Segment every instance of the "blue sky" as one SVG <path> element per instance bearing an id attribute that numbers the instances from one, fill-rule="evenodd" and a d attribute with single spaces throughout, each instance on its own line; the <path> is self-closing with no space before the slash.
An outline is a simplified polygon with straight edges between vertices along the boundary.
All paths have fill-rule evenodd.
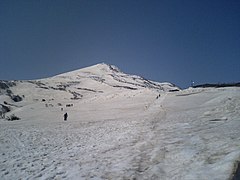
<path id="1" fill-rule="evenodd" d="M 10 80 L 17 79 L 30 79 L 43 78 L 103 62 L 115 65 L 124 72 L 143 76 L 148 79 L 161 82 L 171 82 L 183 88 L 188 87 L 192 79 L 197 84 L 205 83 L 240 82 L 240 0 L 131 0 L 40 0 L 0 0 L 0 79 Z"/>

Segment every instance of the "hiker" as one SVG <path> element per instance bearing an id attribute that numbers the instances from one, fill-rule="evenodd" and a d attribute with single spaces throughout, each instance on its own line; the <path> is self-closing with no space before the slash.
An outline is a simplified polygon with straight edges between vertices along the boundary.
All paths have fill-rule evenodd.
<path id="1" fill-rule="evenodd" d="M 67 121 L 68 115 L 66 112 L 64 115 L 64 121 Z"/>

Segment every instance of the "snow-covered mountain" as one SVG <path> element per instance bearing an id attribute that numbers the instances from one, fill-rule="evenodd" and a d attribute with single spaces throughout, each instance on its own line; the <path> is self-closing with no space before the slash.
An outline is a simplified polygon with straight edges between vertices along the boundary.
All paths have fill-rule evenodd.
<path id="1" fill-rule="evenodd" d="M 134 91 L 139 90 L 152 90 L 157 92 L 168 91 L 178 91 L 179 88 L 169 83 L 160 83 L 151 81 L 139 76 L 126 74 L 122 72 L 115 66 L 109 65 L 102 63 L 93 66 L 70 72 L 62 74 L 49 78 L 36 80 L 22 81 L 0 81 L 0 92 L 2 96 L 0 100 L 8 102 L 17 102 L 22 100 L 27 103 L 32 102 L 36 100 L 48 99 L 68 100 L 72 99 L 73 100 L 86 99 L 90 97 L 117 93 L 121 92 L 125 90 L 130 90 Z"/>
<path id="2" fill-rule="evenodd" d="M 210 88 L 199 88 L 182 90 L 170 83 L 160 83 L 151 81 L 135 75 L 127 75 L 114 66 L 103 64 L 93 66 L 44 79 L 24 81 L 0 81 L 0 111 L 4 113 L 6 119 L 0 119 L 0 179 L 148 179 L 185 179 L 189 180 L 198 179 L 235 179 L 239 176 L 236 172 L 240 158 L 240 87 Z M 68 121 L 63 121 L 63 113 L 68 113 Z M 18 116 L 21 120 L 15 120 Z"/>

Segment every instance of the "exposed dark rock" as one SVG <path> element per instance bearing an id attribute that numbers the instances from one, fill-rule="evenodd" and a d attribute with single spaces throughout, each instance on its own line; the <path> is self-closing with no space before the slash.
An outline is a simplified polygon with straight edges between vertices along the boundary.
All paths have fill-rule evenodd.
<path id="1" fill-rule="evenodd" d="M 121 72 L 120 69 L 113 65 L 108 65 L 109 69 L 113 71 L 114 72 Z"/>
<path id="2" fill-rule="evenodd" d="M 17 107 L 23 107 L 21 106 L 17 106 L 19 105 L 9 103 L 5 101 L 4 100 L 4 104 L 7 105 Z"/>
<path id="3" fill-rule="evenodd" d="M 175 92 L 179 91 L 179 89 L 170 89 L 169 92 Z"/>
<path id="4" fill-rule="evenodd" d="M 2 86 L 4 90 L 4 88 L 7 89 L 10 87 L 16 86 L 16 82 L 18 81 L 6 81 L 0 80 L 0 89 Z"/>
<path id="5" fill-rule="evenodd" d="M 233 176 L 231 180 L 239 180 L 240 178 L 240 162 L 237 162 L 235 166 L 234 172 Z"/>
<path id="6" fill-rule="evenodd" d="M 7 95 L 11 95 L 12 93 L 13 92 L 9 89 L 6 90 L 7 94 Z"/>
<path id="7" fill-rule="evenodd" d="M 106 80 L 102 78 L 97 76 L 90 76 L 90 78 L 96 81 L 97 81 L 102 83 Z"/>
<path id="8" fill-rule="evenodd" d="M 193 86 L 193 88 L 200 88 L 198 87 L 205 88 L 212 87 L 216 88 L 227 87 L 240 87 L 240 83 L 221 83 L 217 84 L 205 84 Z"/>
<path id="9" fill-rule="evenodd" d="M 73 104 L 66 104 L 66 107 L 73 107 Z"/>
<path id="10" fill-rule="evenodd" d="M 73 96 L 74 97 L 70 99 L 75 100 L 77 100 L 82 98 L 84 96 L 79 93 L 73 91 L 69 91 Z"/>
<path id="11" fill-rule="evenodd" d="M 37 85 L 37 89 L 38 88 L 48 89 L 49 88 L 45 85 L 47 84 L 45 84 L 40 81 L 30 80 L 26 82 L 31 83 Z"/>
<path id="12" fill-rule="evenodd" d="M 21 119 L 14 114 L 10 115 L 12 116 L 5 118 L 9 121 L 19 120 Z"/>
<path id="13" fill-rule="evenodd" d="M 193 92 L 189 93 L 178 94 L 175 96 L 188 96 L 196 94 L 199 94 L 199 92 Z"/>
<path id="14" fill-rule="evenodd" d="M 5 82 L 1 81 L 0 82 L 0 89 L 8 89 L 9 88 Z"/>
<path id="15" fill-rule="evenodd" d="M 47 89 L 49 89 L 49 87 L 42 86 L 38 86 L 38 88 Z"/>
<path id="16" fill-rule="evenodd" d="M 11 111 L 10 107 L 6 106 L 2 104 L 0 104 L 0 111 L 4 113 L 9 112 Z"/>
<path id="17" fill-rule="evenodd" d="M 133 90 L 137 90 L 137 88 L 130 87 L 128 86 L 124 86 L 114 85 L 113 87 L 123 88 Z"/>
<path id="18" fill-rule="evenodd" d="M 49 87 L 54 90 L 66 91 L 66 86 L 60 85 L 56 85 L 58 86 L 62 86 L 57 88 L 53 87 Z"/>
<path id="19" fill-rule="evenodd" d="M 18 95 L 13 95 L 12 97 L 11 95 L 11 98 L 14 102 L 18 102 L 22 101 L 22 97 L 21 97 Z"/>
<path id="20" fill-rule="evenodd" d="M 103 93 L 103 91 L 97 91 L 92 89 L 86 88 L 78 88 L 76 89 L 83 90 L 92 92 L 96 92 Z"/>
<path id="21" fill-rule="evenodd" d="M 68 81 L 70 82 L 58 84 L 57 87 L 48 87 L 55 90 L 66 91 L 66 88 L 71 86 L 76 85 L 82 83 L 79 81 Z"/>
<path id="22" fill-rule="evenodd" d="M 112 76 L 114 80 L 115 80 L 119 82 L 124 83 L 135 86 L 147 88 L 158 89 L 163 90 L 163 88 L 159 85 L 144 78 L 139 76 L 123 75 L 110 74 L 110 76 Z M 131 78 L 136 81 L 134 83 L 127 80 L 130 78 Z"/>

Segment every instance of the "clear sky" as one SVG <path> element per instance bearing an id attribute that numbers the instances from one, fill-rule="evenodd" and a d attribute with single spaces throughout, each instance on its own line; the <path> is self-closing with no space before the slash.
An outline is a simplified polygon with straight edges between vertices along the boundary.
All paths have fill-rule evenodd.
<path id="1" fill-rule="evenodd" d="M 240 0 L 0 0 L 0 79 L 5 80 L 43 78 L 103 62 L 115 65 L 124 72 L 143 76 L 148 79 L 161 82 L 168 81 L 184 88 L 189 86 L 192 79 L 196 84 L 205 83 L 240 82 Z"/>

